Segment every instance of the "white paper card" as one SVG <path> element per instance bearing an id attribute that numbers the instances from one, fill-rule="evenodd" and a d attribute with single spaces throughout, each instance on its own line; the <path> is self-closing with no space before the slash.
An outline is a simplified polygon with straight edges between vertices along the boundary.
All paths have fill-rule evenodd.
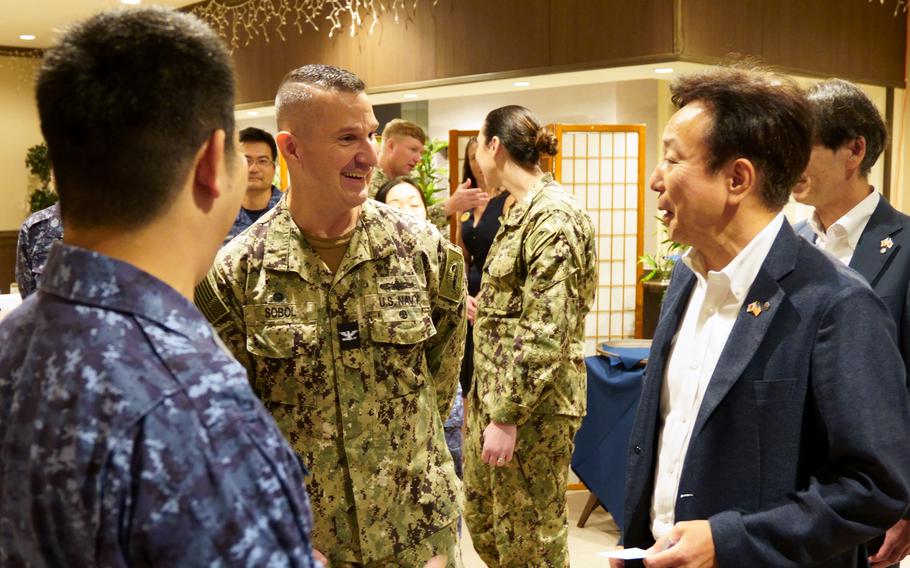
<path id="1" fill-rule="evenodd" d="M 626 560 L 644 559 L 648 555 L 645 549 L 638 548 L 630 548 L 626 549 L 601 552 L 597 554 L 600 557 L 612 558 Z"/>

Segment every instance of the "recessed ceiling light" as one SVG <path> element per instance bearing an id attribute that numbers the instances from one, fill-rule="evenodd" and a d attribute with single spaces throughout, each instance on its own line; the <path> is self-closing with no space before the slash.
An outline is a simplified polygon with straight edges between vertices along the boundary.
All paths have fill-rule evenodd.
<path id="1" fill-rule="evenodd" d="M 259 112 L 258 111 L 250 110 L 248 111 L 246 111 L 246 115 L 249 116 L 258 116 L 259 114 Z"/>
<path id="2" fill-rule="evenodd" d="M 133 5 L 137 5 L 141 3 L 141 0 L 120 0 L 122 4 Z"/>
<path id="3" fill-rule="evenodd" d="M 406 99 L 416 99 L 420 96 L 418 94 L 412 93 L 407 93 L 409 94 L 405 94 L 402 96 Z"/>
<path id="4" fill-rule="evenodd" d="M 513 86 L 518 87 L 527 87 L 531 86 L 531 82 L 527 81 L 517 81 L 513 83 Z"/>
<path id="5" fill-rule="evenodd" d="M 669 74 L 673 72 L 673 68 L 663 67 L 661 68 L 656 68 L 655 67 L 654 72 L 658 74 Z"/>
<path id="6" fill-rule="evenodd" d="M 36 36 L 32 34 L 21 34 L 23 35 L 19 35 L 19 39 L 28 41 L 35 40 Z"/>

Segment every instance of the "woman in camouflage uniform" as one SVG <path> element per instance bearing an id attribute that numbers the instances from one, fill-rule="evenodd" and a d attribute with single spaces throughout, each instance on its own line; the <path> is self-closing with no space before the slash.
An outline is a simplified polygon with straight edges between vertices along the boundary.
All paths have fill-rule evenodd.
<path id="1" fill-rule="evenodd" d="M 568 193 L 538 166 L 541 153 L 555 155 L 557 141 L 526 108 L 509 105 L 488 113 L 478 139 L 477 160 L 488 185 L 505 188 L 517 199 L 496 236 L 488 256 L 477 301 L 474 342 L 475 381 L 465 443 L 466 520 L 477 551 L 490 568 L 502 566 L 543 567 L 568 566 L 565 492 L 574 434 L 585 411 L 584 322 L 594 298 L 596 279 L 593 224 Z"/>

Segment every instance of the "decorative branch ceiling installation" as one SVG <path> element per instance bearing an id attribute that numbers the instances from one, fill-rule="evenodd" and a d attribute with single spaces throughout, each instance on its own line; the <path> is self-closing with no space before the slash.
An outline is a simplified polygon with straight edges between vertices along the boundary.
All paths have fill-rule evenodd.
<path id="1" fill-rule="evenodd" d="M 382 17 L 388 13 L 397 24 L 402 18 L 411 22 L 421 0 L 249 0 L 239 3 L 227 3 L 223 0 L 215 0 L 194 6 L 191 11 L 207 22 L 223 37 L 227 40 L 232 50 L 247 45 L 255 38 L 261 38 L 268 42 L 272 33 L 285 42 L 285 28 L 293 27 L 302 34 L 304 25 L 308 24 L 318 31 L 323 24 L 328 30 L 328 36 L 332 37 L 346 28 L 352 37 L 365 28 L 371 35 Z M 439 0 L 432 1 L 434 7 Z"/>
<path id="2" fill-rule="evenodd" d="M 908 3 L 910 0 L 894 0 L 895 4 L 894 16 L 896 16 L 902 12 L 907 12 L 908 8 Z M 885 4 L 885 0 L 879 0 L 879 3 L 883 5 Z M 869 2 L 873 2 L 875 0 L 868 0 Z"/>

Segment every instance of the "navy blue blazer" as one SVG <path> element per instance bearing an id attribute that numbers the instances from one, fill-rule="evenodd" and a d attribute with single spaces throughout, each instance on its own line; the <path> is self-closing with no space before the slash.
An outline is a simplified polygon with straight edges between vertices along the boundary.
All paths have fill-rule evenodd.
<path id="1" fill-rule="evenodd" d="M 906 403 L 905 371 L 884 304 L 858 275 L 799 237 L 784 223 L 750 290 L 706 390 L 684 461 L 675 511 L 676 521 L 709 519 L 719 566 L 760 567 L 814 566 L 855 567 L 865 553 L 864 543 L 899 520 L 910 502 L 910 409 Z M 696 279 L 689 268 L 678 262 L 669 287 L 651 349 L 640 405 L 632 431 L 626 489 L 624 545 L 646 548 L 652 544 L 650 516 L 659 429 L 661 387 L 673 336 L 677 333 Z M 754 301 L 768 305 L 756 317 L 745 308 Z"/>
<path id="2" fill-rule="evenodd" d="M 849 266 L 862 275 L 887 306 L 897 329 L 899 346 L 910 380 L 910 216 L 897 211 L 882 197 L 862 233 Z M 796 233 L 815 244 L 817 236 L 807 221 L 802 221 L 794 227 Z M 891 239 L 892 246 L 883 248 L 882 243 L 887 239 Z"/>

